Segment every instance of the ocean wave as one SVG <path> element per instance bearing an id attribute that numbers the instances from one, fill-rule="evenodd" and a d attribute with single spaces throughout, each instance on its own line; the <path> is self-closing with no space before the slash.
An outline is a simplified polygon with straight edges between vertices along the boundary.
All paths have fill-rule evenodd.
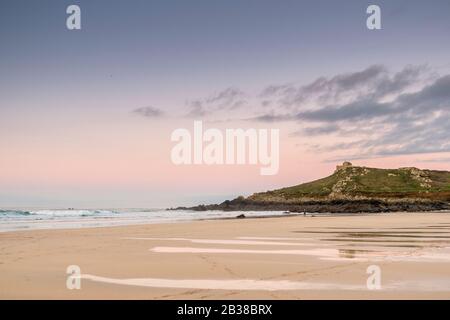
<path id="1" fill-rule="evenodd" d="M 3 216 L 28 216 L 32 214 L 32 213 L 28 211 L 18 210 L 4 210 L 0 209 L 0 217 Z"/>
<path id="2" fill-rule="evenodd" d="M 81 210 L 70 209 L 64 210 L 32 210 L 28 211 L 24 210 L 10 210 L 0 209 L 0 217 L 20 217 L 31 216 L 54 217 L 82 217 L 103 216 L 107 216 L 116 215 L 117 213 L 116 211 L 108 210 L 89 210 L 85 209 Z"/>
<path id="3" fill-rule="evenodd" d="M 116 214 L 118 212 L 107 210 L 86 210 L 88 209 L 78 210 L 70 209 L 68 210 L 44 210 L 30 211 L 31 214 L 44 216 L 61 217 L 77 217 L 98 216 L 102 216 L 107 215 L 107 216 Z"/>
<path id="4" fill-rule="evenodd" d="M 265 212 L 261 211 L 255 212 L 248 211 L 244 212 L 236 212 L 214 211 L 197 212 L 190 210 L 182 210 L 168 211 L 164 209 L 141 209 L 137 208 L 125 209 L 36 209 L 29 209 L 25 208 L 17 209 L 8 209 L 4 208 L 0 210 L 0 232 L 20 230 L 78 228 L 93 227 L 107 227 L 123 225 L 134 225 L 152 223 L 163 223 L 189 221 L 207 219 L 232 218 L 242 214 L 248 217 L 283 215 L 283 212 Z"/>

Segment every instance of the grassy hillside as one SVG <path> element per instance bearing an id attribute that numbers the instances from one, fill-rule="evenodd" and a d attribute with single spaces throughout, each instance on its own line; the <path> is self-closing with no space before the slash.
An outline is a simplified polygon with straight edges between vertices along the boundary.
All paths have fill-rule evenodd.
<path id="1" fill-rule="evenodd" d="M 338 166 L 338 169 L 330 176 L 310 182 L 294 186 L 252 195 L 247 199 L 258 201 L 292 201 L 306 199 L 330 199 L 375 198 L 423 198 L 439 200 L 450 200 L 450 172 L 446 171 L 421 170 L 416 168 L 382 169 L 352 166 L 350 163 L 345 166 Z"/>

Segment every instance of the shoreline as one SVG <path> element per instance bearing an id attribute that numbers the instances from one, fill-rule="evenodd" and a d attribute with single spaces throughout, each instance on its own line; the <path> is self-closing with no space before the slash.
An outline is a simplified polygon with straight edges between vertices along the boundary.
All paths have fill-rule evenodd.
<path id="1" fill-rule="evenodd" d="M 46 221 L 38 220 L 30 221 L 29 226 L 8 230 L 4 230 L 0 229 L 0 233 L 18 232 L 22 232 L 38 230 L 60 230 L 110 228 L 117 228 L 131 226 L 142 226 L 149 225 L 170 224 L 187 223 L 199 221 L 214 221 L 266 219 L 291 218 L 298 217 L 310 218 L 323 217 L 350 217 L 397 214 L 416 214 L 421 213 L 425 214 L 442 213 L 446 213 L 450 214 L 450 210 L 439 210 L 414 212 L 408 211 L 386 212 L 369 212 L 347 213 L 323 212 L 319 213 L 307 212 L 306 213 L 273 211 L 279 214 L 270 214 L 271 211 L 263 211 L 268 213 L 264 215 L 246 215 L 246 213 L 251 211 L 225 211 L 217 209 L 218 210 L 207 210 L 210 212 L 237 213 L 233 216 L 207 217 L 194 217 L 190 219 L 156 220 L 151 220 L 147 221 L 143 220 L 127 223 L 117 223 L 123 220 L 110 217 L 93 217 L 90 220 L 76 219 L 64 221 L 65 220 L 52 220 Z M 63 226 L 53 226 L 45 227 L 45 223 L 63 224 Z M 44 224 L 44 227 L 35 226 L 29 227 L 33 224 Z M 18 223 L 18 221 L 6 221 L 9 223 Z M 126 218 L 126 214 L 122 218 Z M 104 223 L 103 226 L 99 224 Z M 2 221 L 0 222 L 1 227 Z"/>

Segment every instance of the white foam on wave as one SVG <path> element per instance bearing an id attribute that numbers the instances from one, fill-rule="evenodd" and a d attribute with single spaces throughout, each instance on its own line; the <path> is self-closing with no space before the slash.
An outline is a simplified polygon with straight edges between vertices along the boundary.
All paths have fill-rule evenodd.
<path id="1" fill-rule="evenodd" d="M 168 211 L 164 209 L 100 209 L 96 210 L 90 209 L 47 209 L 43 210 L 39 209 L 27 211 L 28 210 L 4 210 L 0 208 L 0 232 L 14 231 L 19 230 L 80 228 L 101 227 L 106 227 L 122 225 L 133 225 L 157 223 L 177 223 L 189 221 L 228 218 L 233 218 L 242 213 L 249 217 L 259 217 L 279 215 L 283 215 L 283 212 L 269 212 L 264 211 L 246 212 L 208 211 L 201 212 L 189 210 L 178 210 Z"/>
<path id="2" fill-rule="evenodd" d="M 109 215 L 113 215 L 117 213 L 115 211 L 105 210 L 90 210 L 86 209 L 84 210 L 42 210 L 30 211 L 30 214 L 35 215 L 47 216 L 58 217 L 75 217 L 92 216 Z"/>

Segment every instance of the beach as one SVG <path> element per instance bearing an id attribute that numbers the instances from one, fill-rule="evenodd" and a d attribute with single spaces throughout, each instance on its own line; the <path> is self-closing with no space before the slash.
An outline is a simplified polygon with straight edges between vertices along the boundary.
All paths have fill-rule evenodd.
<path id="1" fill-rule="evenodd" d="M 404 213 L 365 214 L 314 216 L 290 216 L 263 218 L 227 219 L 188 221 L 91 228 L 25 230 L 0 233 L 0 299 L 450 299 L 450 212 Z M 81 274 L 77 279 L 82 287 L 68 289 L 68 266 L 79 266 Z M 379 270 L 379 288 L 373 288 L 367 283 L 371 275 L 370 270 Z"/>

